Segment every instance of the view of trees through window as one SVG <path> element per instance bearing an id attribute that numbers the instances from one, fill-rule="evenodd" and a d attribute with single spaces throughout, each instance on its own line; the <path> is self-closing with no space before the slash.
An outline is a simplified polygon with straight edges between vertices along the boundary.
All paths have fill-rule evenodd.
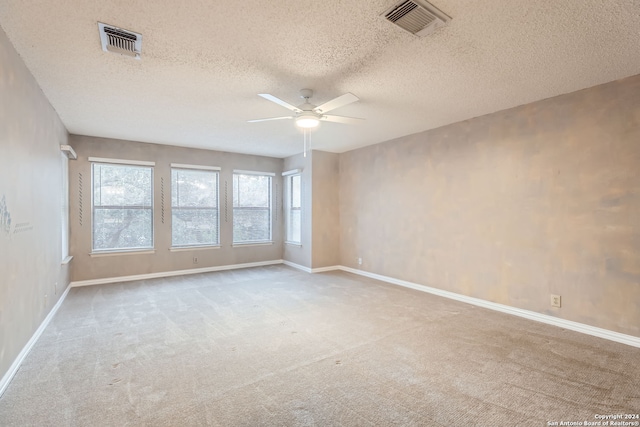
<path id="1" fill-rule="evenodd" d="M 287 176 L 286 201 L 286 241 L 293 243 L 301 243 L 301 177 L 300 173 L 295 175 Z"/>
<path id="2" fill-rule="evenodd" d="M 237 173 L 233 175 L 233 239 L 234 243 L 269 241 L 271 240 L 271 176 L 246 174 Z"/>
<path id="3" fill-rule="evenodd" d="M 218 172 L 214 171 L 189 169 L 172 169 L 172 246 L 215 245 L 219 244 L 218 195 Z"/>
<path id="4" fill-rule="evenodd" d="M 92 164 L 93 184 L 93 250 L 103 250 L 149 248 L 153 248 L 152 167 L 94 163 Z"/>

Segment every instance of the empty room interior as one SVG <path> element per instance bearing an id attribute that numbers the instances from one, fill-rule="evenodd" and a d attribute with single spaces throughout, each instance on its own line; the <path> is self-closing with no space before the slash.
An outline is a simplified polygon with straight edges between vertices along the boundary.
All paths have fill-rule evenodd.
<path id="1" fill-rule="evenodd" d="M 3 0 L 0 4 L 0 425 L 425 426 L 640 425 L 640 5 L 639 1 L 411 0 L 173 2 Z"/>

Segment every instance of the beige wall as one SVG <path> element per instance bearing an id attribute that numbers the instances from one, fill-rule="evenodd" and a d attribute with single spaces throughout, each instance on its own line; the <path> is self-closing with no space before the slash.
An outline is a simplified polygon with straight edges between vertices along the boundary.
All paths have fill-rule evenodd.
<path id="1" fill-rule="evenodd" d="M 283 259 L 308 268 L 317 268 L 338 265 L 340 260 L 339 229 L 338 187 L 339 181 L 339 155 L 312 149 L 306 156 L 300 154 L 284 159 L 284 170 L 302 169 L 301 179 L 302 187 L 302 198 L 301 245 L 284 244 Z"/>
<path id="2" fill-rule="evenodd" d="M 312 268 L 318 268 L 339 265 L 340 261 L 340 250 L 339 193 L 339 158 L 338 154 L 314 150 L 312 154 L 312 236 Z"/>
<path id="3" fill-rule="evenodd" d="M 475 297 L 633 335 L 640 336 L 640 75 L 626 79 L 341 154 L 340 161 L 341 264 L 356 268 L 356 257 L 362 257 L 364 270 Z M 550 293 L 561 294 L 563 305 L 560 309 L 550 307 Z"/>
<path id="4" fill-rule="evenodd" d="M 305 157 L 302 153 L 284 159 L 284 171 L 298 169 L 302 169 L 301 178 L 301 201 L 302 205 L 301 214 L 301 245 L 296 245 L 285 243 L 283 250 L 283 259 L 290 262 L 309 268 L 312 266 L 312 161 L 312 152 Z"/>
<path id="5" fill-rule="evenodd" d="M 76 281 L 153 273 L 282 259 L 282 224 L 281 205 L 283 160 L 274 158 L 117 140 L 83 136 L 71 135 L 70 142 L 78 154 L 78 160 L 72 163 L 70 169 L 70 194 L 71 252 L 74 256 L 71 279 Z M 130 254 L 91 256 L 91 169 L 87 157 L 98 157 L 129 160 L 152 161 L 156 163 L 154 170 L 154 232 L 155 254 Z M 171 251 L 170 163 L 190 164 L 221 167 L 220 178 L 220 229 L 221 247 L 180 251 Z M 232 175 L 234 169 L 269 172 L 277 174 L 273 180 L 273 245 L 232 247 Z M 164 223 L 162 219 L 162 182 L 164 182 Z M 193 261 L 194 256 L 199 259 L 196 265 Z"/>
<path id="6" fill-rule="evenodd" d="M 59 145 L 67 143 L 67 132 L 55 111 L 1 29 L 0 30 L 0 215 L 5 217 L 0 222 L 0 379 L 4 376 L 20 352 L 58 300 L 68 284 L 67 265 L 61 265 L 62 258 L 61 241 L 62 160 Z"/>

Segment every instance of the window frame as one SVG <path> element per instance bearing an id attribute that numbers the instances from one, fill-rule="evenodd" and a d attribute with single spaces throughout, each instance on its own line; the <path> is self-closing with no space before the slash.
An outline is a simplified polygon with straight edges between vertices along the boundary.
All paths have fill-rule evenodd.
<path id="1" fill-rule="evenodd" d="M 284 188 L 285 192 L 284 197 L 284 218 L 285 222 L 284 227 L 284 243 L 289 245 L 302 246 L 302 210 L 303 202 L 302 179 L 302 169 L 296 169 L 291 171 L 283 172 L 282 174 L 284 178 Z M 291 223 L 291 211 L 298 210 L 299 212 L 300 221 L 299 240 L 294 240 L 290 239 Z M 293 180 L 295 177 L 299 177 L 299 194 L 300 206 L 296 208 L 292 207 L 293 197 Z"/>
<path id="2" fill-rule="evenodd" d="M 89 157 L 91 173 L 91 185 L 90 189 L 91 193 L 91 250 L 90 254 L 106 254 L 129 253 L 139 252 L 140 253 L 147 253 L 155 251 L 155 201 L 154 192 L 155 162 L 104 158 Z M 150 222 L 151 226 L 151 242 L 150 246 L 142 246 L 127 248 L 115 248 L 95 249 L 95 212 L 96 208 L 95 203 L 95 189 L 94 185 L 95 176 L 94 165 L 102 165 L 138 167 L 147 167 L 150 171 L 150 191 L 151 199 L 149 207 L 141 205 L 137 206 L 126 206 L 127 209 L 146 209 L 150 210 L 151 216 Z M 99 207 L 104 209 L 104 206 Z"/>
<path id="3" fill-rule="evenodd" d="M 170 168 L 171 180 L 171 194 L 170 198 L 171 214 L 171 250 L 207 248 L 217 248 L 221 246 L 220 225 L 221 225 L 220 216 L 220 182 L 221 168 L 212 166 L 194 165 L 172 163 Z M 174 209 L 173 202 L 173 170 L 193 170 L 203 172 L 210 172 L 216 175 L 216 205 L 215 209 L 217 212 L 217 231 L 216 233 L 218 242 L 214 243 L 175 245 L 174 243 L 173 234 L 174 227 L 173 214 Z M 193 208 L 182 208 L 178 207 L 178 209 L 195 209 Z M 212 208 L 202 208 L 205 209 L 214 209 Z"/>
<path id="4" fill-rule="evenodd" d="M 232 198 L 231 202 L 232 216 L 232 246 L 264 245 L 273 243 L 273 223 L 274 219 L 273 210 L 273 189 L 275 173 L 269 172 L 250 171 L 244 170 L 233 170 L 232 181 Z M 267 208 L 255 207 L 249 207 L 235 206 L 235 199 L 234 195 L 236 190 L 235 185 L 235 175 L 254 176 L 260 176 L 269 178 L 269 183 L 268 187 L 269 193 L 268 197 L 269 205 Z M 235 229 L 235 221 L 236 217 L 235 213 L 236 209 L 252 210 L 267 209 L 269 216 L 269 238 L 260 240 L 236 240 Z"/>
<path id="5" fill-rule="evenodd" d="M 61 162 L 62 170 L 61 177 L 62 181 L 61 208 L 61 262 L 65 263 L 70 255 L 70 242 L 69 229 L 70 225 L 69 210 L 69 158 L 66 152 L 61 152 Z"/>

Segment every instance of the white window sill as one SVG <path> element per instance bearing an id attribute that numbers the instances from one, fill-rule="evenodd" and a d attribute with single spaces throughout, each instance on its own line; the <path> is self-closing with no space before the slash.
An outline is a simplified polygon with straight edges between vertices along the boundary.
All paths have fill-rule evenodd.
<path id="1" fill-rule="evenodd" d="M 169 248 L 169 251 L 174 252 L 190 251 L 197 250 L 209 250 L 220 249 L 220 245 L 208 245 L 206 246 L 191 246 L 173 247 Z"/>
<path id="2" fill-rule="evenodd" d="M 291 246 L 302 247 L 302 244 L 298 242 L 293 242 L 285 241 L 284 243 L 287 245 Z"/>
<path id="3" fill-rule="evenodd" d="M 156 249 L 151 249 L 149 250 L 141 250 L 119 251 L 111 251 L 95 252 L 91 252 L 89 255 L 92 257 L 118 256 L 121 255 L 135 255 L 154 254 Z"/>
<path id="4" fill-rule="evenodd" d="M 62 260 L 61 265 L 66 265 L 70 263 L 73 258 L 73 256 L 67 256 Z"/>
<path id="5" fill-rule="evenodd" d="M 256 242 L 238 243 L 234 243 L 233 242 L 232 247 L 240 247 L 259 246 L 264 246 L 273 245 L 273 241 L 269 241 L 267 242 Z"/>

